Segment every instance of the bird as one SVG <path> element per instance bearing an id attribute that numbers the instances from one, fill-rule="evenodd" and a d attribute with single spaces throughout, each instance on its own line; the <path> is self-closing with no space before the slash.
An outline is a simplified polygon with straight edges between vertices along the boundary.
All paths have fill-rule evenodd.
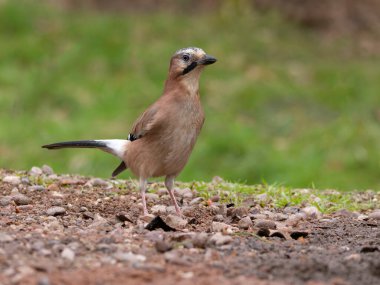
<path id="1" fill-rule="evenodd" d="M 148 179 L 154 177 L 165 177 L 165 184 L 177 214 L 181 216 L 181 211 L 174 194 L 174 181 L 186 165 L 205 120 L 205 116 L 200 99 L 199 88 L 200 76 L 205 66 L 213 64 L 218 60 L 214 57 L 205 53 L 203 49 L 195 47 L 178 49 L 171 58 L 169 68 L 162 95 L 141 114 L 133 124 L 127 139 L 106 139 L 66 141 L 43 145 L 42 148 L 51 149 L 74 148 L 95 148 L 109 153 L 121 159 L 120 163 L 112 173 L 113 178 L 128 168 L 139 180 L 139 188 L 141 195 L 144 216 L 148 215 L 145 193 L 147 188 Z"/>

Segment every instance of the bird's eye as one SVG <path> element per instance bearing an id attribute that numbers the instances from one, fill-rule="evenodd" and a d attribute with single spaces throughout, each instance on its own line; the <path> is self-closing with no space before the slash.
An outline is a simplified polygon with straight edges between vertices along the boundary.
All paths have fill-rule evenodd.
<path id="1" fill-rule="evenodd" d="M 188 54 L 184 54 L 182 57 L 185 62 L 189 61 L 190 57 Z"/>

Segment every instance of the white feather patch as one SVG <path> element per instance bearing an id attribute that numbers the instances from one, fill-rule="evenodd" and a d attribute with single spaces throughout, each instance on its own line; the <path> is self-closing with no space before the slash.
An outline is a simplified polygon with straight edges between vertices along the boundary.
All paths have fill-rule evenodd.
<path id="1" fill-rule="evenodd" d="M 131 142 L 129 140 L 115 139 L 111 139 L 107 140 L 95 140 L 99 142 L 105 143 L 107 147 L 105 148 L 101 148 L 102 150 L 112 154 L 122 159 L 123 159 L 125 153 L 127 149 L 127 145 Z"/>

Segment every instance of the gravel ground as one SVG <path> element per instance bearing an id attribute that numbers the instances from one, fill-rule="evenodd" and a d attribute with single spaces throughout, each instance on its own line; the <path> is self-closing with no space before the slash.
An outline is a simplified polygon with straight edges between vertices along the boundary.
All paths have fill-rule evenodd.
<path id="1" fill-rule="evenodd" d="M 49 166 L 40 168 L 34 167 L 28 172 L 0 170 L 0 284 L 189 284 L 333 284 L 337 285 L 350 284 L 380 284 L 380 211 L 376 210 L 366 213 L 355 213 L 343 210 L 328 215 L 320 213 L 316 207 L 308 206 L 303 208 L 289 207 L 278 209 L 262 207 L 254 202 L 257 197 L 251 197 L 241 206 L 219 203 L 219 196 L 205 202 L 194 189 L 184 188 L 177 184 L 176 193 L 184 214 L 183 218 L 177 217 L 162 183 L 151 184 L 152 193 L 147 194 L 150 216 L 141 217 L 141 201 L 134 181 L 113 180 L 54 174 Z"/>

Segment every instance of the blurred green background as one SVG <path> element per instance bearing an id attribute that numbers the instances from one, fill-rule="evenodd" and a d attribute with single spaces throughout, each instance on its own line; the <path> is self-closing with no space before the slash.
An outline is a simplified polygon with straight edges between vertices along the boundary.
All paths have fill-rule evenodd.
<path id="1" fill-rule="evenodd" d="M 119 162 L 116 158 L 95 150 L 75 150 L 49 151 L 39 148 L 43 144 L 66 140 L 83 139 L 126 138 L 134 119 L 161 94 L 171 55 L 179 48 L 197 45 L 220 60 L 216 64 L 206 69 L 201 80 L 201 95 L 206 115 L 204 128 L 188 164 L 178 179 L 183 180 L 210 180 L 215 174 L 232 181 L 251 183 L 280 183 L 294 187 L 307 187 L 349 189 L 380 189 L 380 54 L 378 37 L 380 5 L 375 1 L 238 1 L 95 1 L 4 1 L 0 2 L 0 168 L 27 169 L 35 165 L 49 164 L 59 173 L 72 173 L 108 177 Z M 126 178 L 131 174 L 127 172 L 119 177 Z"/>

